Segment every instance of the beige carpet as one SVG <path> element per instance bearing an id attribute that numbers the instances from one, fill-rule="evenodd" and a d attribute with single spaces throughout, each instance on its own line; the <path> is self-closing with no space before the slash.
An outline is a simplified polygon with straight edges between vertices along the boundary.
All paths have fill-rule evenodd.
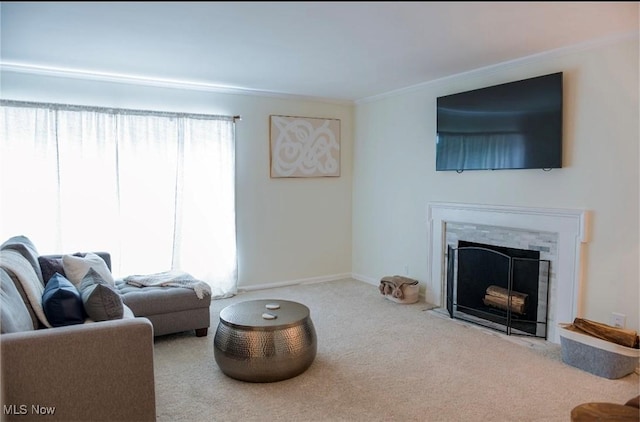
<path id="1" fill-rule="evenodd" d="M 618 380 L 602 378 L 562 363 L 558 347 L 544 342 L 525 341 L 442 317 L 424 302 L 408 305 L 397 304 L 382 297 L 375 286 L 351 279 L 338 281 L 240 293 L 234 298 L 213 301 L 211 327 L 208 337 L 198 338 L 192 333 L 160 337 L 155 340 L 155 366 L 158 421 L 494 421 L 568 421 L 571 409 L 579 404 L 592 401 L 622 403 L 639 394 L 639 376 L 635 373 Z M 253 299 L 278 299 L 299 301 L 309 307 L 318 338 L 317 356 L 310 368 L 295 378 L 274 383 L 248 383 L 229 378 L 221 372 L 214 360 L 213 340 L 220 310 L 233 303 Z"/>

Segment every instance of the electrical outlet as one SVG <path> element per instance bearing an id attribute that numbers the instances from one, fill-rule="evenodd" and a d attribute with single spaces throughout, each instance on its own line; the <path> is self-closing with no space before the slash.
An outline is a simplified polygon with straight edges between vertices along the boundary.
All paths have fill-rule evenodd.
<path id="1" fill-rule="evenodd" d="M 611 325 L 615 327 L 621 328 L 625 328 L 626 322 L 626 315 L 618 313 L 613 312 L 611 315 Z"/>

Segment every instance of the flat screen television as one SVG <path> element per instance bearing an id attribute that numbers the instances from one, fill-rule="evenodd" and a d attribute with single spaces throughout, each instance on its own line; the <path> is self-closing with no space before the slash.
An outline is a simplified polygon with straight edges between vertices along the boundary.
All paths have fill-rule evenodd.
<path id="1" fill-rule="evenodd" d="M 537 77 L 439 97 L 437 103 L 436 171 L 447 171 L 515 169 L 550 169 L 562 167 L 563 97 L 563 73 L 559 72 Z"/>

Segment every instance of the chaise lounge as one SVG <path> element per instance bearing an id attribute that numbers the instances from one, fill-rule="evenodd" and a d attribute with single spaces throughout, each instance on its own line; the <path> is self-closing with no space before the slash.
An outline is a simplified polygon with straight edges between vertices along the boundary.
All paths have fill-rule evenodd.
<path id="1" fill-rule="evenodd" d="M 25 236 L 14 236 L 0 246 L 0 326 L 2 334 L 0 338 L 3 421 L 41 419 L 44 413 L 49 420 L 69 420 L 116 421 L 121 420 L 154 421 L 156 417 L 153 342 L 155 336 L 195 329 L 197 335 L 206 335 L 210 322 L 209 315 L 210 295 L 200 299 L 191 289 L 154 287 L 137 288 L 120 281 L 108 289 L 101 286 L 106 294 L 93 294 L 99 289 L 88 282 L 98 265 L 89 264 L 91 270 L 82 275 L 82 288 L 78 289 L 83 299 L 90 298 L 93 302 L 86 302 L 82 320 L 68 325 L 52 324 L 44 310 L 51 309 L 72 315 L 64 288 L 59 291 L 60 302 L 55 303 L 44 296 L 52 270 L 63 259 L 64 255 L 39 255 L 33 243 Z M 100 257 L 100 264 L 110 272 L 111 265 L 109 253 L 86 254 L 88 260 Z M 95 318 L 101 311 L 104 318 Z"/>

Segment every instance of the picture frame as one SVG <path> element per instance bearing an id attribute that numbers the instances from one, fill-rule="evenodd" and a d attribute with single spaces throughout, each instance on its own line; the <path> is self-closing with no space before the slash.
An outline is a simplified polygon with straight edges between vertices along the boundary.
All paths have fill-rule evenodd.
<path id="1" fill-rule="evenodd" d="M 332 118 L 322 118 L 276 115 L 270 115 L 270 178 L 302 178 L 325 177 L 340 177 L 340 120 Z"/>

